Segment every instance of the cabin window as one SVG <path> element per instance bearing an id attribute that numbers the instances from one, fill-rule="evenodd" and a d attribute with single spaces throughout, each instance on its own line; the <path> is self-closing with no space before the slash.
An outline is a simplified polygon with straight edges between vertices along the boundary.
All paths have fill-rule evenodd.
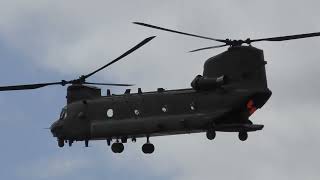
<path id="1" fill-rule="evenodd" d="M 140 115 L 140 111 L 137 109 L 135 109 L 134 112 L 135 115 L 138 116 Z"/>
<path id="2" fill-rule="evenodd" d="M 191 112 L 192 111 L 196 111 L 197 110 L 197 106 L 195 102 L 191 102 L 189 107 L 190 107 Z"/>
<path id="3" fill-rule="evenodd" d="M 195 104 L 193 103 L 190 104 L 190 109 L 193 111 L 197 110 L 196 109 Z"/>
<path id="4" fill-rule="evenodd" d="M 67 115 L 67 109 L 68 108 L 64 107 L 61 112 L 60 115 L 60 119 L 66 119 Z"/>
<path id="5" fill-rule="evenodd" d="M 67 117 L 67 111 L 65 111 L 63 118 L 64 119 L 68 118 Z"/>
<path id="6" fill-rule="evenodd" d="M 165 106 L 167 105 L 163 106 L 161 110 L 163 111 L 161 112 L 167 112 L 168 110 L 167 106 Z"/>
<path id="7" fill-rule="evenodd" d="M 107 115 L 109 118 L 113 117 L 114 114 L 113 109 L 108 109 L 107 111 Z"/>

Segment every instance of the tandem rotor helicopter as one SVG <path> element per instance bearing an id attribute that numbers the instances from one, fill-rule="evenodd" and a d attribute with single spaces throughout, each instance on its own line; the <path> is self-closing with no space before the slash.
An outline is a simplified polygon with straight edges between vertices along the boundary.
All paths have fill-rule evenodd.
<path id="1" fill-rule="evenodd" d="M 143 92 L 139 87 L 137 93 L 131 93 L 129 88 L 122 95 L 114 95 L 108 90 L 105 96 L 101 96 L 101 89 L 91 85 L 131 86 L 128 84 L 92 83 L 85 80 L 105 68 L 118 61 L 152 40 L 155 36 L 147 38 L 114 60 L 89 74 L 81 76 L 77 79 L 68 81 L 64 80 L 57 82 L 8 86 L 0 86 L 0 91 L 5 91 L 35 89 L 51 85 L 64 85 L 71 84 L 67 89 L 67 104 L 62 110 L 59 119 L 51 125 L 50 130 L 57 139 L 59 147 L 63 147 L 66 142 L 71 146 L 74 141 L 84 141 L 87 148 L 90 140 L 106 140 L 114 153 L 121 153 L 124 149 L 124 144 L 130 138 L 134 143 L 137 138 L 146 137 L 146 142 L 142 147 L 143 152 L 149 154 L 154 152 L 154 146 L 150 141 L 150 137 L 179 134 L 206 132 L 206 137 L 210 140 L 214 139 L 217 131 L 228 132 L 237 132 L 239 140 L 244 141 L 248 139 L 248 132 L 262 130 L 264 126 L 252 123 L 249 118 L 253 113 L 267 102 L 272 93 L 268 88 L 265 68 L 266 62 L 264 58 L 263 51 L 252 46 L 251 43 L 262 41 L 282 41 L 320 36 L 320 32 L 267 38 L 242 40 L 218 39 L 187 33 L 138 22 L 134 22 L 135 24 L 184 35 L 216 41 L 225 44 L 192 50 L 192 52 L 202 50 L 229 46 L 228 50 L 208 59 L 204 65 L 203 75 L 197 75 L 191 83 L 192 88 L 172 90 L 167 90 L 160 88 L 153 92 Z"/>

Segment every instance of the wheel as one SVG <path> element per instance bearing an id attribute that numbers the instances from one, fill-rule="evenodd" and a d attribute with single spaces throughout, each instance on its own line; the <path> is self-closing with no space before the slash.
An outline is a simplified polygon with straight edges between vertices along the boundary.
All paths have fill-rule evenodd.
<path id="1" fill-rule="evenodd" d="M 111 147 L 112 151 L 115 153 L 122 153 L 124 149 L 124 145 L 121 143 L 116 143 L 118 142 L 114 143 L 113 143 Z"/>
<path id="2" fill-rule="evenodd" d="M 215 138 L 216 134 L 217 133 L 213 130 L 208 130 L 206 133 L 206 135 L 207 139 L 212 140 Z"/>
<path id="3" fill-rule="evenodd" d="M 116 148 L 117 144 L 116 146 L 117 143 L 113 143 L 111 146 L 112 151 L 115 153 L 117 153 L 117 146 Z"/>
<path id="4" fill-rule="evenodd" d="M 149 143 L 145 143 L 142 147 L 142 151 L 146 154 L 150 154 L 154 152 L 154 148 L 155 149 L 153 144 Z"/>
<path id="5" fill-rule="evenodd" d="M 243 141 L 247 140 L 248 136 L 248 133 L 246 132 L 239 132 L 238 136 L 241 141 Z"/>
<path id="6" fill-rule="evenodd" d="M 60 147 L 64 147 L 64 140 L 60 138 L 58 138 L 58 146 Z"/>
<path id="7" fill-rule="evenodd" d="M 122 143 L 118 143 L 118 153 L 122 153 L 124 149 L 124 145 Z"/>

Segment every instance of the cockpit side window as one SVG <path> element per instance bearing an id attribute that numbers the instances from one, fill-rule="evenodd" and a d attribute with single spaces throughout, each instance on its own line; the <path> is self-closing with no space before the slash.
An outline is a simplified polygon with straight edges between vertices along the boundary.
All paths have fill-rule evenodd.
<path id="1" fill-rule="evenodd" d="M 60 115 L 60 119 L 66 119 L 67 115 L 67 111 L 66 107 L 64 107 L 61 112 Z"/>

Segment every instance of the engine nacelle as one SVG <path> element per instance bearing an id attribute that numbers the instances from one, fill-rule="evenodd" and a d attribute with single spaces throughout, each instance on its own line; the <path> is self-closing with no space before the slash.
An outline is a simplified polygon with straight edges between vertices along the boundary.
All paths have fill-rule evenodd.
<path id="1" fill-rule="evenodd" d="M 227 77 L 225 76 L 224 75 L 219 77 L 215 78 L 204 77 L 200 75 L 197 75 L 193 81 L 191 83 L 192 88 L 196 90 L 210 90 L 218 88 L 216 87 L 221 87 L 223 85 L 227 84 Z"/>

